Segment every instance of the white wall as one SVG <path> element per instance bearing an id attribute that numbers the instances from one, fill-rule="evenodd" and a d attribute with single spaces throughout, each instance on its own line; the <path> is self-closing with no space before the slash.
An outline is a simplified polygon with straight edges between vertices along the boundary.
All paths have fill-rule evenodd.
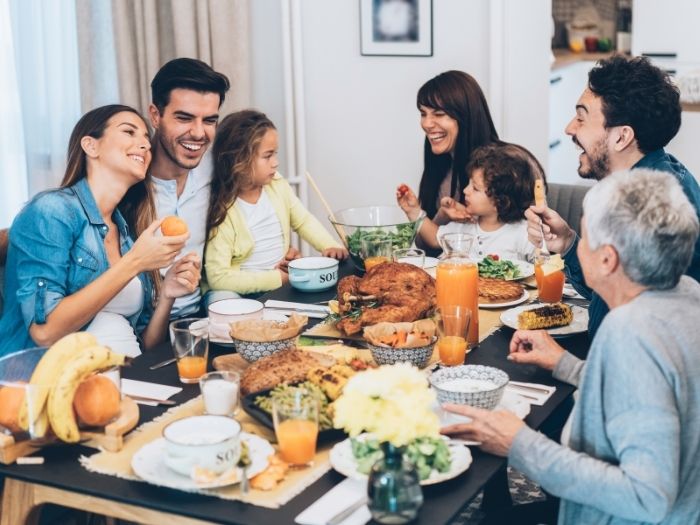
<path id="1" fill-rule="evenodd" d="M 374 57 L 360 55 L 359 0 L 304 0 L 298 3 L 301 15 L 304 96 L 308 170 L 315 178 L 333 209 L 362 205 L 394 203 L 394 188 L 403 181 L 416 188 L 422 172 L 422 151 L 424 135 L 420 128 L 415 99 L 419 87 L 430 78 L 448 69 L 461 69 L 473 75 L 481 85 L 496 115 L 498 132 L 506 139 L 526 145 L 546 164 L 547 144 L 550 3 L 546 0 L 433 0 L 433 57 Z M 279 86 L 282 82 L 281 60 L 270 59 L 278 50 L 271 49 L 280 44 L 278 18 L 279 8 L 274 0 L 256 0 L 252 15 L 254 84 L 254 103 L 275 119 L 284 114 L 278 86 L 269 83 L 279 75 Z M 309 191 L 309 208 L 320 218 L 327 214 L 313 193 Z M 501 6 L 502 21 L 495 21 L 495 35 L 491 29 L 494 2 Z M 495 44 L 503 56 L 494 67 L 490 54 Z M 499 87 L 491 98 L 490 78 L 499 79 Z"/>

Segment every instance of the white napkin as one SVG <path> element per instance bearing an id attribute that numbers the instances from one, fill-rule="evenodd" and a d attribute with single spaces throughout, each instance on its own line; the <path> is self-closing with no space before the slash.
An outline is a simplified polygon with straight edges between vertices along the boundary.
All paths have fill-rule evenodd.
<path id="1" fill-rule="evenodd" d="M 166 400 L 172 396 L 182 391 L 182 388 L 135 380 L 122 378 L 121 383 L 121 391 L 123 395 L 152 398 L 159 400 Z M 136 399 L 137 403 L 150 406 L 156 406 L 159 404 L 155 401 L 147 401 Z"/>
<path id="2" fill-rule="evenodd" d="M 367 481 L 347 478 L 325 494 L 296 517 L 294 522 L 300 525 L 324 525 L 337 514 L 366 497 L 367 493 Z M 367 505 L 363 505 L 344 520 L 338 525 L 363 525 L 372 519 Z"/>
<path id="3" fill-rule="evenodd" d="M 539 384 L 519 382 L 515 381 L 510 381 L 506 387 L 505 392 L 515 395 L 532 405 L 543 406 L 556 390 L 557 387 Z"/>
<path id="4" fill-rule="evenodd" d="M 264 303 L 264 307 L 273 309 L 278 312 L 286 314 L 298 313 L 313 318 L 324 319 L 330 312 L 329 306 L 293 302 L 274 300 L 269 299 Z"/>
<path id="5" fill-rule="evenodd" d="M 566 283 L 564 286 L 563 291 L 563 296 L 568 298 L 581 299 L 585 299 L 583 296 L 578 293 L 570 283 Z"/>

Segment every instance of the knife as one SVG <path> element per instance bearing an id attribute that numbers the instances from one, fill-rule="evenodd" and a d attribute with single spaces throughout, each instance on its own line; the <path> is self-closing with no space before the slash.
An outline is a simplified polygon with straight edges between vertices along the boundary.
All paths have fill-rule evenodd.
<path id="1" fill-rule="evenodd" d="M 137 402 L 141 401 L 146 402 L 153 402 L 164 405 L 173 406 L 177 404 L 177 402 L 173 400 L 169 399 L 161 399 L 129 394 L 124 394 L 132 399 Z"/>
<path id="2" fill-rule="evenodd" d="M 367 504 L 368 501 L 366 497 L 362 498 L 333 516 L 328 520 L 327 519 L 326 525 L 338 525 L 351 515 L 358 509 Z"/>
<path id="3" fill-rule="evenodd" d="M 530 385 L 514 383 L 512 381 L 508 384 L 513 388 L 527 390 L 544 394 L 548 394 L 551 392 L 547 389 Z"/>
<path id="4" fill-rule="evenodd" d="M 160 362 L 149 367 L 150 370 L 155 370 L 161 368 L 170 364 L 174 363 L 177 359 L 178 358 L 174 357 L 161 362 Z"/>

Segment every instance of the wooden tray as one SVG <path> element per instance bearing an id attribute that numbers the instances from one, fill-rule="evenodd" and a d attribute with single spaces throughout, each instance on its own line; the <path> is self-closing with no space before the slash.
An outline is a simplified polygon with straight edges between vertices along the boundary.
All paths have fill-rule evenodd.
<path id="1" fill-rule="evenodd" d="M 137 402 L 125 395 L 121 401 L 121 409 L 119 417 L 114 421 L 106 426 L 102 431 L 81 431 L 80 444 L 95 448 L 100 448 L 112 452 L 120 451 L 123 446 L 124 435 L 130 431 L 137 425 L 139 418 L 139 410 Z M 31 454 L 48 444 L 53 444 L 57 442 L 56 438 L 34 441 L 26 439 L 15 440 L 15 437 L 0 433 L 0 463 L 11 464 L 15 462 L 17 458 Z"/>

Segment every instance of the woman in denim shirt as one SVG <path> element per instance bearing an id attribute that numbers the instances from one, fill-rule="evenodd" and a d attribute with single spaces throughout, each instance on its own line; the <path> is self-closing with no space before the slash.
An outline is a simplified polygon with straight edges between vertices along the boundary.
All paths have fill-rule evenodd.
<path id="1" fill-rule="evenodd" d="M 199 280 L 200 261 L 196 254 L 188 254 L 173 264 L 189 234 L 167 237 L 156 234 L 161 221 L 155 219 L 155 210 L 147 174 L 151 158 L 149 136 L 145 122 L 135 109 L 120 105 L 109 105 L 90 111 L 79 120 L 70 137 L 66 172 L 60 188 L 37 195 L 22 210 L 11 226 L 5 285 L 6 303 L 0 323 L 0 355 L 35 346 L 48 346 L 68 333 L 89 328 L 100 315 L 109 313 L 107 326 L 118 339 L 129 341 L 128 348 L 137 350 L 136 333 L 140 336 L 143 346 L 149 348 L 164 340 L 170 311 L 175 298 L 193 291 Z M 115 314 L 114 303 L 123 303 L 127 294 L 128 314 Z M 158 269 L 172 265 L 163 280 L 158 277 Z M 97 336 L 100 343 L 110 345 L 110 336 Z M 130 231 L 139 236 L 135 241 L 131 240 Z"/>

